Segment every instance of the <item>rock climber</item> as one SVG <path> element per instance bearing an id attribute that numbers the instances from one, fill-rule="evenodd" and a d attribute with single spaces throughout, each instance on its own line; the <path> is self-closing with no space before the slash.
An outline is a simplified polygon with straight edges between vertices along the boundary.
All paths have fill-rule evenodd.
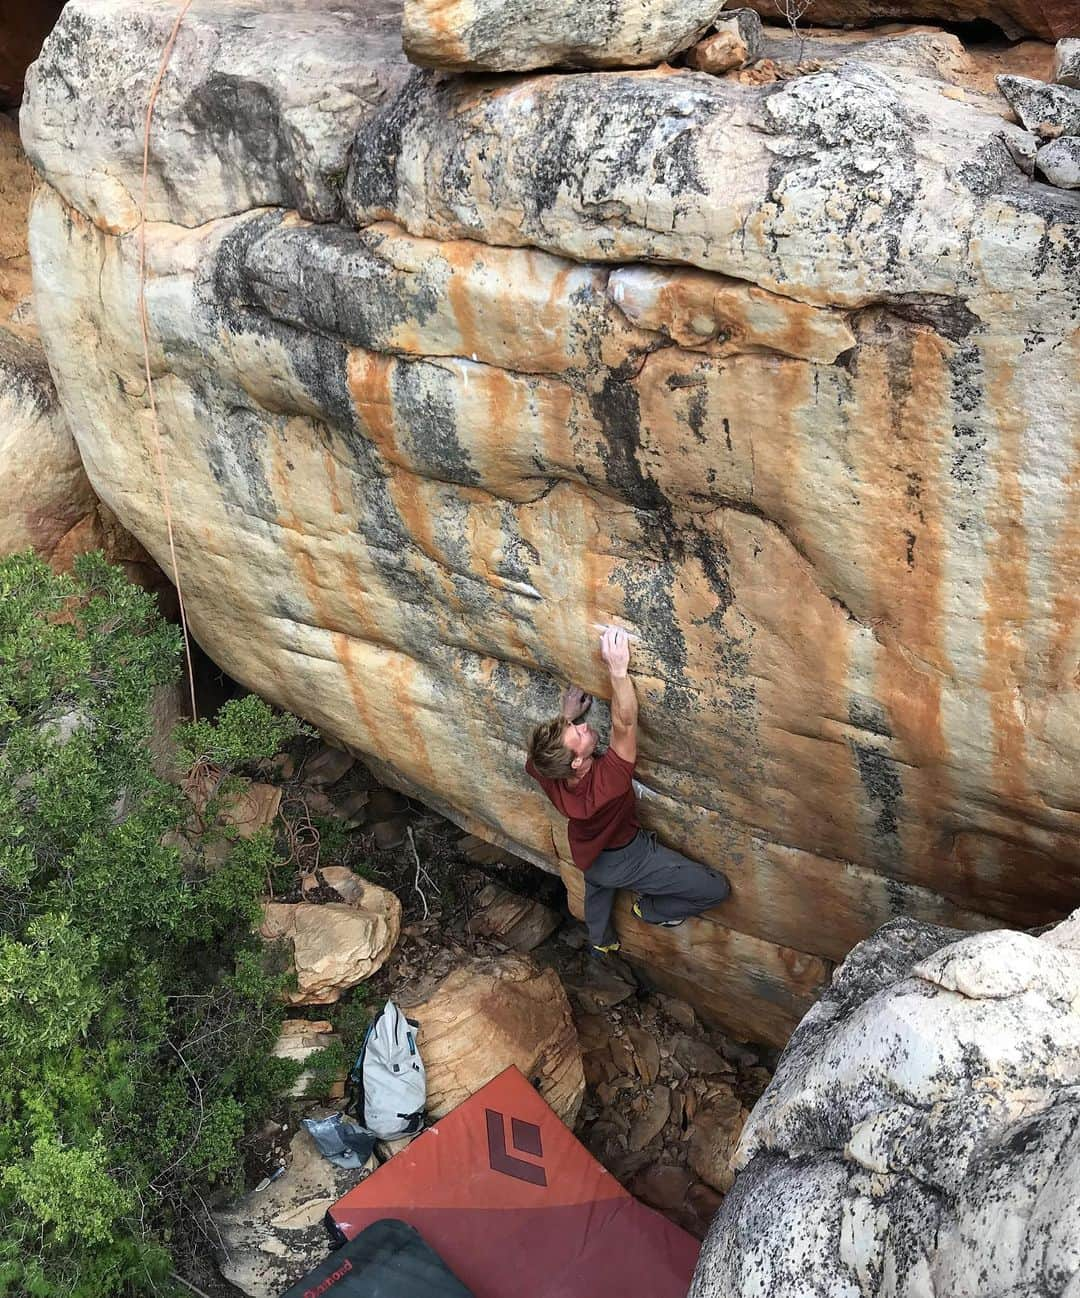
<path id="1" fill-rule="evenodd" d="M 637 754 L 637 699 L 629 671 L 629 638 L 624 630 L 608 626 L 601 637 L 601 653 L 611 681 L 611 743 L 604 753 L 597 755 L 598 733 L 583 720 L 593 700 L 586 692 L 573 684 L 563 693 L 560 715 L 535 727 L 530 740 L 526 772 L 538 782 L 557 809 L 569 819 L 568 835 L 572 859 L 585 876 L 585 919 L 591 945 L 600 955 L 618 951 L 620 944 L 610 921 L 617 888 L 629 888 L 639 893 L 632 911 L 643 922 L 671 928 L 725 900 L 731 894 L 728 878 L 658 843 L 655 834 L 643 832 L 638 822 L 633 777 Z"/>

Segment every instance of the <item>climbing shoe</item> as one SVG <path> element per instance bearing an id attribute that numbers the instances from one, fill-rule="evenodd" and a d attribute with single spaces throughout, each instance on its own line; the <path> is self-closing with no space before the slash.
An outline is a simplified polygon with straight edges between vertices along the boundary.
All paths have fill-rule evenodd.
<path id="1" fill-rule="evenodd" d="M 592 951 L 596 956 L 601 956 L 615 953 L 619 951 L 621 947 L 621 943 L 617 940 L 610 943 L 601 945 L 593 944 Z"/>
<path id="2" fill-rule="evenodd" d="M 634 915 L 645 923 L 649 923 L 655 926 L 670 928 L 676 927 L 682 925 L 685 921 L 681 919 L 654 921 L 650 921 L 646 920 L 641 910 L 639 900 L 635 900 L 632 906 L 632 911 Z"/>

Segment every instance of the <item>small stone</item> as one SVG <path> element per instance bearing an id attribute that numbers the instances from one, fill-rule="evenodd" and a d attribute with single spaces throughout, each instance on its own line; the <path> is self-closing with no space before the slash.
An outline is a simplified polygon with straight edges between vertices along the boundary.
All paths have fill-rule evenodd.
<path id="1" fill-rule="evenodd" d="M 326 1211 L 333 1203 L 334 1198 L 312 1198 L 289 1208 L 271 1219 L 270 1224 L 273 1228 L 280 1230 L 305 1230 L 319 1223 L 325 1215 Z"/>
<path id="2" fill-rule="evenodd" d="M 1060 188 L 1071 189 L 1080 189 L 1080 136 L 1073 135 L 1063 137 L 1046 144 L 1037 152 L 1035 163 L 1036 167 L 1049 183 Z"/>
<path id="3" fill-rule="evenodd" d="M 394 790 L 382 788 L 369 792 L 367 807 L 368 820 L 373 821 L 383 819 L 407 811 L 409 806 L 408 801 L 404 796 Z"/>
<path id="4" fill-rule="evenodd" d="M 1068 86 L 1045 83 L 1029 78 L 1004 74 L 996 77 L 997 84 L 1024 127 L 1043 137 L 1057 135 L 1080 135 L 1080 90 Z"/>
<path id="5" fill-rule="evenodd" d="M 631 1187 L 633 1194 L 651 1207 L 667 1214 L 673 1213 L 683 1205 L 688 1191 L 694 1182 L 694 1177 L 682 1166 L 654 1165 L 635 1177 Z"/>
<path id="6" fill-rule="evenodd" d="M 494 865 L 502 863 L 507 855 L 505 849 L 497 845 L 475 835 L 467 834 L 458 840 L 458 850 L 470 861 L 483 865 Z"/>
<path id="7" fill-rule="evenodd" d="M 589 961 L 583 979 L 579 982 L 568 980 L 567 985 L 588 1013 L 596 1014 L 619 1004 L 633 994 L 634 987 L 596 961 Z"/>
<path id="8" fill-rule="evenodd" d="M 378 850 L 390 850 L 400 847 L 405 843 L 407 835 L 406 830 L 410 822 L 407 816 L 396 816 L 389 819 L 376 822 L 373 827 L 375 846 Z"/>
<path id="9" fill-rule="evenodd" d="M 694 1030 L 697 1026 L 697 1017 L 692 1007 L 685 1002 L 675 997 L 667 995 L 661 995 L 659 999 L 664 1011 L 680 1026 L 689 1031 Z"/>
<path id="10" fill-rule="evenodd" d="M 700 1178 L 720 1192 L 726 1192 L 735 1180 L 731 1162 L 748 1114 L 733 1091 L 724 1087 L 722 1092 L 716 1093 L 696 1114 L 690 1140 L 688 1162 Z"/>
<path id="11" fill-rule="evenodd" d="M 352 768 L 355 760 L 349 752 L 324 746 L 304 763 L 302 777 L 305 783 L 324 787 L 334 784 Z"/>
<path id="12" fill-rule="evenodd" d="M 627 1039 L 623 1037 L 612 1037 L 609 1047 L 611 1057 L 621 1072 L 630 1073 L 635 1072 L 634 1053 L 632 1048 Z"/>
<path id="13" fill-rule="evenodd" d="M 712 1074 L 726 1071 L 726 1064 L 718 1052 L 706 1043 L 681 1034 L 674 1040 L 674 1057 L 691 1073 Z"/>
<path id="14" fill-rule="evenodd" d="M 628 1145 L 631 1150 L 641 1150 L 660 1134 L 667 1122 L 671 1112 L 671 1100 L 669 1088 L 659 1085 L 653 1088 L 653 1095 L 645 1112 L 632 1122 L 628 1139 Z"/>
<path id="15" fill-rule="evenodd" d="M 688 65 L 698 70 L 716 75 L 735 69 L 745 68 L 760 59 L 762 43 L 762 26 L 760 16 L 752 10 L 742 9 L 719 15 L 715 23 L 715 32 L 693 47 L 685 57 Z"/>
<path id="16" fill-rule="evenodd" d="M 583 1067 L 585 1080 L 591 1086 L 599 1087 L 620 1075 L 620 1069 L 614 1062 L 609 1052 L 605 1050 L 591 1051 L 583 1057 Z"/>
<path id="17" fill-rule="evenodd" d="M 658 1076 L 660 1067 L 660 1057 L 658 1045 L 654 1037 L 642 1029 L 630 1026 L 627 1030 L 627 1035 L 633 1048 L 636 1071 L 646 1086 L 652 1085 Z"/>
<path id="18" fill-rule="evenodd" d="M 1031 176 L 1034 171 L 1036 154 L 1038 150 L 1040 141 L 1033 133 L 1027 132 L 1011 131 L 1000 136 L 1015 163 L 1026 175 Z"/>
<path id="19" fill-rule="evenodd" d="M 280 788 L 270 784 L 252 782 L 223 800 L 218 817 L 220 823 L 234 829 L 241 839 L 248 839 L 271 824 L 277 816 L 282 796 Z"/>
<path id="20" fill-rule="evenodd" d="M 1053 67 L 1053 79 L 1057 84 L 1080 90 L 1080 38 L 1063 38 L 1056 43 Z"/>
<path id="21" fill-rule="evenodd" d="M 325 882 L 337 892 L 343 902 L 360 905 L 363 901 L 365 886 L 364 880 L 352 870 L 345 866 L 329 865 L 322 868 L 321 873 Z"/>
<path id="22" fill-rule="evenodd" d="M 751 1067 L 757 1064 L 758 1060 L 757 1052 L 744 1044 L 723 1038 L 719 1043 L 719 1049 L 724 1058 L 739 1067 Z"/>
<path id="23" fill-rule="evenodd" d="M 368 790 L 353 790 L 344 798 L 335 802 L 337 815 L 346 822 L 350 828 L 355 828 L 364 823 L 366 818 L 365 814 L 368 804 L 370 795 Z"/>

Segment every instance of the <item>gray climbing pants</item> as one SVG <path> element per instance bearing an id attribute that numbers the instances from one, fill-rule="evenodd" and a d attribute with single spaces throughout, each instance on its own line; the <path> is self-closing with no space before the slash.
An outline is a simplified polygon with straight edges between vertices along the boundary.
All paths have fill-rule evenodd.
<path id="1" fill-rule="evenodd" d="M 617 940 L 611 924 L 611 917 L 616 891 L 622 887 L 638 892 L 641 915 L 646 922 L 655 924 L 694 916 L 723 902 L 730 894 L 730 884 L 725 875 L 710 869 L 658 843 L 655 834 L 640 831 L 625 847 L 602 852 L 585 874 L 585 918 L 590 942 L 595 946 L 606 945 Z"/>

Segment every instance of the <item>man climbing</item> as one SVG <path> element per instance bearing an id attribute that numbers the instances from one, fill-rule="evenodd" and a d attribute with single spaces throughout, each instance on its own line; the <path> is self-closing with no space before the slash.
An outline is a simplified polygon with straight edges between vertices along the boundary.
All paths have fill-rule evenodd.
<path id="1" fill-rule="evenodd" d="M 573 862 L 585 874 L 585 918 L 591 944 L 602 954 L 620 949 L 610 920 L 617 888 L 631 888 L 639 893 L 632 912 L 644 922 L 671 928 L 725 900 L 731 892 L 727 878 L 657 843 L 656 836 L 642 831 L 637 820 L 633 775 L 637 756 L 637 701 L 634 686 L 628 675 L 629 639 L 622 629 L 608 627 L 601 638 L 601 652 L 611 680 L 611 741 L 607 751 L 597 757 L 598 734 L 583 719 L 593 700 L 575 685 L 563 692 L 561 715 L 534 728 L 525 769 L 569 822 L 568 835 Z"/>

